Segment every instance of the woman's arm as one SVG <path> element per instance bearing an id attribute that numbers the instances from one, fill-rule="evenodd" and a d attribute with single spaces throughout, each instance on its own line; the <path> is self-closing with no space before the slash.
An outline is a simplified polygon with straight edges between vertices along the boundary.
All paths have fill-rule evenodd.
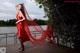
<path id="1" fill-rule="evenodd" d="M 25 20 L 25 18 L 21 11 L 20 10 L 20 14 L 22 18 L 22 19 L 17 21 L 16 24 Z"/>

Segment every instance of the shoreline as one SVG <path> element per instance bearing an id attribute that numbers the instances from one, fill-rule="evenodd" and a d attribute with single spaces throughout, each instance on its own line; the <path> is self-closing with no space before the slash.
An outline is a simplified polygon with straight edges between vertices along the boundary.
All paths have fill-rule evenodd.
<path id="1" fill-rule="evenodd" d="M 1 27 L 16 27 L 16 25 L 14 26 L 0 26 Z M 44 25 L 39 25 L 42 26 L 46 26 Z M 34 26 L 35 26 L 35 25 L 34 24 Z"/>
<path id="2" fill-rule="evenodd" d="M 1 27 L 17 27 L 15 26 L 0 26 Z"/>

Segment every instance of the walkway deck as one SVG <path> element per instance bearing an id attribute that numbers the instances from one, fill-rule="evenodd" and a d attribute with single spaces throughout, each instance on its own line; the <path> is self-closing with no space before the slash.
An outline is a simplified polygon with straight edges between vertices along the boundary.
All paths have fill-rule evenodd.
<path id="1" fill-rule="evenodd" d="M 58 46 L 60 47 L 56 46 L 58 45 L 46 43 L 44 44 L 43 44 L 39 46 L 36 47 L 30 44 L 30 45 L 29 47 L 26 43 L 25 47 L 25 51 L 21 52 L 18 51 L 19 44 L 13 45 L 11 45 L 7 46 L 7 53 L 79 53 L 74 50 L 73 49 L 62 46 Z"/>

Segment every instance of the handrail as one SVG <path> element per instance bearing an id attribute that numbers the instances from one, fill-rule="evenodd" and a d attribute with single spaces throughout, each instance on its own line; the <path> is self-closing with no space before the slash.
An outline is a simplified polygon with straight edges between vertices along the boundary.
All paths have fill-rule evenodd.
<path id="1" fill-rule="evenodd" d="M 5 42 L 6 40 L 6 47 L 7 45 L 7 40 L 9 37 L 13 37 L 15 41 L 14 40 L 14 44 L 17 43 L 17 35 L 16 37 L 17 33 L 1 33 L 0 36 L 5 35 L 2 37 L 0 37 L 0 41 L 5 38 L 6 38 Z M 11 36 L 11 34 L 12 34 L 12 35 Z"/>
<path id="2" fill-rule="evenodd" d="M 13 32 L 13 33 L 0 33 L 0 41 L 5 38 L 6 39 L 5 41 L 6 41 L 6 47 L 8 43 L 8 39 L 9 37 L 13 37 L 14 38 L 14 44 L 17 44 L 18 42 L 17 40 L 18 38 L 17 38 L 17 33 L 16 32 Z M 58 37 L 58 35 L 54 36 L 56 43 L 59 46 L 59 45 L 63 45 L 62 43 L 60 43 L 61 41 L 60 41 L 60 38 Z M 40 34 L 40 33 L 32 33 L 34 35 L 34 37 L 37 37 L 37 34 Z M 70 43 L 70 46 L 66 44 L 66 45 L 63 46 L 68 46 L 68 47 L 72 48 L 71 44 L 72 45 L 72 43 Z M 32 31 L 32 32 L 36 32 L 36 31 Z M 2 37 L 2 35 L 4 36 Z M 39 35 L 38 36 L 39 36 Z"/>
<path id="3" fill-rule="evenodd" d="M 6 40 L 6 45 L 7 47 L 8 40 L 7 39 L 11 37 L 15 38 L 14 39 L 14 43 L 15 45 L 18 41 L 17 40 L 17 33 L 15 32 L 11 32 L 13 33 L 0 33 L 0 37 L 1 35 L 0 40 L 0 41 L 5 38 L 6 38 L 5 42 Z M 39 33 L 33 33 L 34 35 L 35 38 L 36 36 L 36 34 L 41 34 Z M 38 32 L 36 31 L 30 31 L 33 32 Z"/>

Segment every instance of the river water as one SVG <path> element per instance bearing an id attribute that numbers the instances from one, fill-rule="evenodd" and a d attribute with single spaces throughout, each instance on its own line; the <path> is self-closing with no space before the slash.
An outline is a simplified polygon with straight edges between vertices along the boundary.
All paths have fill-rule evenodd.
<path id="1" fill-rule="evenodd" d="M 5 33 L 17 33 L 17 29 L 14 25 L 14 27 L 0 27 L 0 34 Z M 6 38 L 1 38 L 2 37 L 6 36 L 4 35 L 0 35 L 0 45 L 0 46 L 4 45 L 2 46 L 6 45 Z M 7 39 L 7 44 L 9 45 L 10 44 L 14 44 L 14 38 L 12 37 L 8 38 Z M 45 30 L 46 29 L 46 25 L 42 25 L 41 27 Z M 33 31 L 35 30 L 31 27 L 33 26 L 29 26 L 30 30 Z"/>

